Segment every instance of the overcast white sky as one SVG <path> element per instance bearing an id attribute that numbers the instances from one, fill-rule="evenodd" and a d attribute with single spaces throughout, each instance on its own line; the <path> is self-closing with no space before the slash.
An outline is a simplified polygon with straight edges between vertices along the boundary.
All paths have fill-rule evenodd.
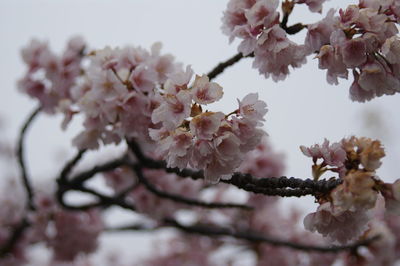
<path id="1" fill-rule="evenodd" d="M 6 119 L 7 135 L 13 139 L 23 120 L 36 105 L 34 101 L 17 92 L 15 84 L 17 79 L 23 75 L 25 68 L 20 59 L 19 50 L 33 38 L 48 40 L 54 50 L 61 51 L 67 39 L 73 35 L 82 35 L 93 49 L 106 46 L 140 45 L 148 49 L 156 40 L 164 43 L 163 52 L 173 53 L 178 61 L 191 65 L 197 74 L 206 73 L 219 62 L 228 58 L 236 53 L 236 43 L 229 45 L 227 36 L 222 35 L 220 30 L 222 13 L 228 0 L 160 0 L 156 1 L 140 0 L 0 0 L 0 84 L 0 114 Z M 348 97 L 349 81 L 341 80 L 339 86 L 328 85 L 325 79 L 325 71 L 317 70 L 317 61 L 310 57 L 306 66 L 296 70 L 283 82 L 275 83 L 260 76 L 257 71 L 251 68 L 251 59 L 246 59 L 226 71 L 217 80 L 224 89 L 224 101 L 213 106 L 223 111 L 231 111 L 237 106 L 236 98 L 241 98 L 249 92 L 258 92 L 263 100 L 267 102 L 269 111 L 266 117 L 265 129 L 269 133 L 275 149 L 282 151 L 287 155 L 287 176 L 310 177 L 311 161 L 300 153 L 298 146 L 321 143 L 325 137 L 333 141 L 355 134 L 359 136 L 381 137 L 386 148 L 387 157 L 379 173 L 383 179 L 397 179 L 400 168 L 398 161 L 400 155 L 398 138 L 400 131 L 399 127 L 400 95 L 382 97 L 363 104 L 351 102 Z M 79 130 L 79 123 L 75 123 L 66 133 L 61 133 L 59 126 L 61 119 L 41 116 L 29 134 L 28 157 L 33 174 L 37 178 L 54 176 L 61 163 L 54 155 L 61 149 L 66 149 L 71 155 L 70 140 Z M 309 23 L 317 20 L 322 17 L 317 14 L 310 15 L 305 7 L 297 7 L 288 24 L 302 22 Z M 327 3 L 324 8 L 324 15 L 330 7 L 342 7 L 357 1 L 335 0 Z M 292 40 L 302 40 L 305 34 L 301 34 Z M 310 198 L 302 201 L 309 205 L 314 201 Z"/>

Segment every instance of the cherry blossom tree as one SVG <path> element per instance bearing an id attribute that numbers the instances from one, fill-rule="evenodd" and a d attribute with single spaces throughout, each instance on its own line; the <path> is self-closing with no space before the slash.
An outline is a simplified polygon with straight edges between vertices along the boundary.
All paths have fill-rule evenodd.
<path id="1" fill-rule="evenodd" d="M 322 13 L 325 0 L 229 0 L 222 18 L 222 32 L 229 37 L 229 41 L 239 40 L 238 53 L 218 64 L 207 73 L 199 73 L 163 51 L 161 43 L 156 43 L 148 48 L 134 46 L 95 48 L 79 37 L 70 38 L 62 53 L 54 53 L 47 42 L 35 39 L 22 48 L 22 58 L 27 70 L 18 81 L 18 89 L 38 102 L 23 124 L 15 147 L 8 141 L 0 141 L 0 154 L 6 163 L 16 160 L 20 171 L 12 177 L 0 195 L 0 265 L 30 265 L 29 253 L 39 245 L 51 253 L 48 265 L 94 265 L 89 255 L 97 251 L 99 236 L 118 231 L 153 232 L 168 229 L 174 234 L 161 242 L 151 257 L 134 261 L 120 261 L 117 255 L 104 261 L 104 265 L 241 265 L 240 258 L 244 256 L 251 258 L 251 265 L 394 265 L 400 258 L 400 179 L 390 182 L 378 176 L 385 150 L 380 140 L 359 136 L 351 136 L 338 140 L 327 140 L 309 147 L 301 145 L 299 150 L 310 159 L 310 178 L 284 177 L 285 156 L 275 150 L 264 127 L 268 113 L 267 105 L 255 91 L 238 96 L 237 107 L 226 113 L 215 109 L 213 104 L 224 97 L 224 84 L 217 83 L 215 79 L 243 60 L 250 60 L 260 74 L 277 82 L 285 80 L 291 70 L 302 67 L 311 56 L 317 58 L 319 68 L 326 71 L 327 83 L 336 85 L 343 79 L 353 80 L 349 90 L 350 101 L 365 102 L 400 91 L 400 42 L 397 25 L 400 21 L 400 0 L 363 0 L 337 10 L 328 10 L 322 19 L 312 24 L 289 23 L 295 8 L 305 4 L 311 12 Z M 28 171 L 25 148 L 25 138 L 36 117 L 62 115 L 61 129 L 66 130 L 71 122 L 79 117 L 83 119 L 82 130 L 71 140 L 77 155 L 71 157 L 50 184 L 42 184 Z M 315 211 L 303 217 L 299 209 L 283 210 L 279 198 L 288 197 L 300 198 L 307 195 L 315 197 Z M 89 152 L 102 153 L 104 148 L 111 145 L 122 147 L 123 151 L 117 158 L 103 154 L 106 159 L 92 167 L 77 167 Z M 134 223 L 110 226 L 105 218 L 112 207 L 138 215 Z M 302 44 L 292 40 L 290 36 L 306 32 Z M 93 186 L 97 179 L 103 186 Z"/>

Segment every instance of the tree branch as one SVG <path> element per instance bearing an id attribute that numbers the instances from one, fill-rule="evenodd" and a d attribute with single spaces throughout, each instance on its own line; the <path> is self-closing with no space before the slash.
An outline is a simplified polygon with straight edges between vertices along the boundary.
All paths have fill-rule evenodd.
<path id="1" fill-rule="evenodd" d="M 63 168 L 58 179 L 61 182 L 67 181 L 68 176 L 77 163 L 80 161 L 86 151 L 85 149 L 83 150 L 79 150 L 77 154 L 68 162 L 66 164 Z"/>
<path id="2" fill-rule="evenodd" d="M 68 162 L 66 164 L 57 179 L 58 187 L 56 193 L 56 197 L 61 206 L 67 209 L 74 210 L 85 210 L 96 207 L 108 207 L 113 205 L 117 205 L 126 209 L 135 210 L 134 206 L 125 202 L 123 199 L 124 193 L 116 195 L 113 197 L 106 196 L 92 189 L 85 187 L 83 183 L 94 176 L 95 174 L 112 170 L 120 166 L 127 164 L 126 156 L 114 160 L 99 166 L 96 166 L 89 170 L 83 172 L 68 180 L 68 176 L 74 167 L 82 157 L 86 150 L 81 150 Z M 66 203 L 63 196 L 70 190 L 75 190 L 91 194 L 98 198 L 98 202 L 80 205 L 71 205 Z"/>
<path id="3" fill-rule="evenodd" d="M 307 26 L 301 23 L 297 23 L 293 25 L 288 27 L 287 25 L 290 14 L 291 14 L 296 3 L 296 2 L 289 0 L 287 0 L 282 3 L 282 9 L 283 15 L 281 23 L 280 21 L 280 26 L 287 34 L 292 35 L 293 35 L 299 32 Z"/>
<path id="4" fill-rule="evenodd" d="M 96 174 L 101 172 L 105 172 L 113 170 L 121 166 L 127 165 L 130 163 L 129 162 L 125 156 L 106 163 L 105 164 L 96 166 L 89 170 L 76 175 L 76 176 L 72 177 L 70 181 L 67 182 L 73 186 L 84 183 L 86 181 L 92 177 Z"/>
<path id="5" fill-rule="evenodd" d="M 187 233 L 204 235 L 211 237 L 216 237 L 227 236 L 252 242 L 256 242 L 270 244 L 270 245 L 286 247 L 298 250 L 309 252 L 336 253 L 344 251 L 355 250 L 360 247 L 367 246 L 372 242 L 381 237 L 377 236 L 348 245 L 340 246 L 327 246 L 327 247 L 296 243 L 289 241 L 280 240 L 269 237 L 264 236 L 260 233 L 249 231 L 235 231 L 229 228 L 217 227 L 208 225 L 200 224 L 191 225 L 187 226 L 180 223 L 173 219 L 167 218 L 164 220 L 167 226 L 168 225 L 179 229 Z"/>
<path id="6" fill-rule="evenodd" d="M 250 192 L 272 196 L 292 197 L 294 196 L 298 197 L 308 195 L 318 196 L 322 194 L 326 194 L 342 182 L 342 180 L 338 179 L 323 180 L 315 181 L 311 179 L 288 178 L 284 176 L 280 177 L 256 178 L 248 174 L 239 173 L 237 172 L 232 175 L 231 179 L 219 181 L 221 182 L 233 185 L 239 188 Z M 200 179 L 204 179 L 203 171 L 197 171 L 190 169 L 168 168 L 165 161 L 154 160 L 145 156 L 136 142 L 132 141 L 128 141 L 128 145 L 139 161 L 142 167 L 153 169 L 163 169 L 169 173 L 174 173 L 182 177 L 191 178 L 195 180 Z"/>
<path id="7" fill-rule="evenodd" d="M 240 204 L 226 203 L 209 203 L 202 201 L 191 199 L 178 195 L 167 192 L 162 191 L 148 181 L 148 179 L 144 175 L 141 166 L 137 165 L 132 165 L 131 167 L 135 172 L 139 180 L 147 189 L 149 191 L 159 197 L 167 199 L 188 205 L 197 206 L 201 207 L 214 209 L 215 208 L 238 208 L 248 210 L 252 210 L 253 208 L 247 205 Z"/>
<path id="8" fill-rule="evenodd" d="M 26 167 L 24 156 L 24 145 L 26 133 L 29 128 L 29 127 L 41 110 L 41 107 L 36 107 L 32 112 L 22 126 L 18 140 L 17 149 L 17 157 L 20 168 L 21 176 L 27 195 L 27 207 L 32 210 L 36 209 L 35 208 L 33 200 L 33 196 L 34 196 L 32 185 L 31 186 L 30 180 Z"/>
<path id="9" fill-rule="evenodd" d="M 206 75 L 210 78 L 208 79 L 211 80 L 215 78 L 225 70 L 226 68 L 231 66 L 240 61 L 244 57 L 242 53 L 239 53 L 237 54 L 225 61 L 220 63 Z"/>

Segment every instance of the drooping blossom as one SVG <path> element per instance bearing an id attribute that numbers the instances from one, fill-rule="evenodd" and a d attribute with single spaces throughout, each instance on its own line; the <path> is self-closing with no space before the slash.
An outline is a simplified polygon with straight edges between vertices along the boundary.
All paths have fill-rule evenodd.
<path id="1" fill-rule="evenodd" d="M 279 3 L 277 0 L 269 1 L 258 0 L 252 1 L 245 1 L 231 0 L 228 4 L 226 10 L 222 19 L 223 23 L 222 30 L 228 36 L 232 42 L 236 37 L 242 40 L 238 47 L 238 51 L 246 56 L 254 52 L 254 58 L 253 67 L 259 69 L 257 70 L 267 78 L 271 76 L 275 81 L 284 80 L 289 73 L 289 66 L 295 68 L 299 67 L 306 62 L 305 58 L 306 52 L 304 45 L 298 45 L 287 38 L 286 33 L 279 25 L 279 14 L 277 10 Z M 309 0 L 307 4 L 314 5 Z"/>
<path id="2" fill-rule="evenodd" d="M 355 239 L 361 235 L 367 228 L 367 224 L 371 217 L 363 210 L 359 210 L 355 212 L 349 211 L 349 210 L 338 213 L 334 213 L 328 201 L 318 207 L 317 212 L 309 214 L 304 218 L 304 227 L 308 230 L 314 232 L 316 231 L 333 241 L 337 241 L 343 244 Z"/>
<path id="3" fill-rule="evenodd" d="M 354 80 L 350 89 L 350 100 L 364 102 L 383 95 L 391 95 L 400 91 L 400 79 L 397 55 L 398 45 L 397 28 L 395 24 L 398 19 L 397 4 L 393 1 L 367 1 L 362 1 L 357 5 L 351 5 L 344 9 L 339 9 L 339 16 L 333 16 L 334 11 L 332 9 L 323 20 L 309 26 L 306 38 L 306 46 L 309 52 L 316 52 L 319 63 L 319 68 L 327 70 L 327 79 L 328 83 L 337 85 L 339 78 L 347 79 L 349 70 L 353 73 Z"/>

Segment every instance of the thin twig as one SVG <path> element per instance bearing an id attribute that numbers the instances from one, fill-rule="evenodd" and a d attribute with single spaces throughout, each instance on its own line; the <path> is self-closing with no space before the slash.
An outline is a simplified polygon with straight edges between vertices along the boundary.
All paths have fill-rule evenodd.
<path id="1" fill-rule="evenodd" d="M 65 165 L 60 175 L 57 179 L 58 187 L 56 194 L 58 201 L 64 208 L 72 210 L 85 210 L 96 207 L 108 207 L 113 205 L 117 205 L 125 209 L 136 210 L 134 206 L 128 203 L 123 200 L 123 194 L 119 194 L 112 197 L 104 195 L 92 189 L 90 189 L 84 186 L 84 182 L 91 178 L 97 173 L 109 171 L 128 163 L 125 155 L 122 157 L 109 162 L 102 165 L 96 166 L 75 176 L 68 179 L 68 176 L 74 167 L 82 157 L 86 150 L 81 150 Z M 98 201 L 93 203 L 78 205 L 71 205 L 65 202 L 64 195 L 70 190 L 75 190 L 91 194 L 97 197 Z"/>
<path id="2" fill-rule="evenodd" d="M 66 164 L 62 170 L 58 179 L 59 179 L 60 182 L 63 182 L 67 180 L 68 176 L 71 171 L 80 160 L 86 151 L 84 148 L 83 150 L 79 150 L 77 154 L 69 161 Z"/>
<path id="3" fill-rule="evenodd" d="M 152 226 L 146 225 L 142 223 L 138 223 L 129 225 L 112 227 L 105 228 L 106 233 L 107 232 L 112 232 L 131 231 L 151 232 L 152 232 L 158 229 L 159 229 L 163 228 L 159 226 Z"/>
<path id="4" fill-rule="evenodd" d="M 225 61 L 218 64 L 214 69 L 210 71 L 207 75 L 209 78 L 209 80 L 211 80 L 215 78 L 224 71 L 227 67 L 231 66 L 240 61 L 244 57 L 242 53 L 239 53 L 237 54 Z"/>
<path id="5" fill-rule="evenodd" d="M 96 166 L 91 169 L 78 174 L 71 178 L 71 179 L 67 182 L 73 186 L 84 183 L 86 181 L 92 177 L 96 174 L 101 172 L 105 172 L 113 170 L 121 166 L 127 165 L 129 163 L 128 162 L 125 156 L 124 157 L 113 160 L 102 165 L 100 165 Z"/>
<path id="6" fill-rule="evenodd" d="M 27 205 L 29 209 L 34 210 L 35 206 L 33 201 L 34 193 L 26 167 L 26 165 L 24 157 L 24 145 L 26 133 L 29 127 L 41 110 L 41 107 L 36 107 L 32 112 L 22 126 L 18 140 L 17 153 L 17 157 L 20 168 L 21 173 L 21 177 L 27 194 Z"/>
<path id="7" fill-rule="evenodd" d="M 18 140 L 17 147 L 17 157 L 20 168 L 21 176 L 23 183 L 27 196 L 26 209 L 31 210 L 35 210 L 34 197 L 34 193 L 26 166 L 24 155 L 25 142 L 25 138 L 27 131 L 29 127 L 41 110 L 41 107 L 36 107 L 32 112 L 24 123 L 21 129 Z M 21 220 L 19 224 L 15 227 L 11 234 L 9 238 L 5 243 L 0 249 L 0 258 L 5 256 L 12 251 L 16 244 L 23 234 L 25 230 L 29 225 L 28 219 L 25 215 Z"/>

